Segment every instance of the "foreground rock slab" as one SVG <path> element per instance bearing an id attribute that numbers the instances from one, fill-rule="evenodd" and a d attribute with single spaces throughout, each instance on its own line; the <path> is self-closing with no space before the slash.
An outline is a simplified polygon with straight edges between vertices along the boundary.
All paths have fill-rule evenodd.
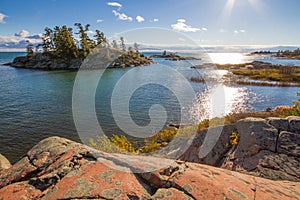
<path id="1" fill-rule="evenodd" d="M 57 137 L 52 137 L 42 141 L 30 150 L 25 157 L 8 169 L 0 170 L 0 199 L 92 199 L 223 199 L 299 199 L 300 193 L 300 183 L 287 181 L 275 181 L 218 168 L 201 164 L 178 161 L 172 161 L 161 158 L 131 155 L 109 154 L 89 148 L 81 144 L 76 143 L 69 140 Z M 136 171 L 140 169 L 140 173 L 130 173 L 130 171 Z M 161 164 L 165 162 L 170 164 L 167 167 Z M 124 164 L 124 158 L 131 162 Z M 150 169 L 156 170 L 146 170 L 151 163 Z"/>
<path id="2" fill-rule="evenodd" d="M 196 134 L 194 139 L 187 151 L 180 157 L 181 160 L 206 164 L 259 177 L 275 180 L 284 180 L 300 182 L 300 117 L 292 116 L 283 119 L 274 117 L 265 119 L 255 118 L 248 118 L 240 120 L 236 124 L 213 127 L 200 131 Z M 232 132 L 239 133 L 239 142 L 234 145 L 230 145 L 230 137 Z"/>

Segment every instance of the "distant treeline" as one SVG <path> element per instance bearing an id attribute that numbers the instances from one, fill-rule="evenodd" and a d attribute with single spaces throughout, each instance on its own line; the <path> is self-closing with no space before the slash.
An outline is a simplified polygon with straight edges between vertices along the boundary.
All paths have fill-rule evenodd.
<path id="1" fill-rule="evenodd" d="M 290 50 L 284 50 L 286 51 L 279 50 L 276 55 L 278 57 L 295 57 L 300 56 L 300 50 L 299 48 L 297 49 L 292 51 Z"/>

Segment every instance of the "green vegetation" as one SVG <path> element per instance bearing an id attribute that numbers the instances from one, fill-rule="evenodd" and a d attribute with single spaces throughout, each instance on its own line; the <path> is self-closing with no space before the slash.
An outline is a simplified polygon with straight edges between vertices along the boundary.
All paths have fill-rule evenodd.
<path id="1" fill-rule="evenodd" d="M 110 44 L 104 33 L 99 30 L 95 30 L 95 34 L 92 38 L 88 35 L 91 33 L 89 24 L 83 25 L 79 23 L 75 23 L 74 25 L 77 31 L 73 34 L 73 28 L 68 27 L 64 25 L 63 27 L 56 26 L 52 29 L 48 27 L 45 28 L 44 33 L 42 37 L 42 44 L 36 45 L 36 52 L 33 51 L 33 46 L 28 40 L 27 49 L 27 60 L 35 61 L 31 63 L 36 63 L 40 61 L 44 63 L 48 63 L 49 60 L 57 60 L 53 63 L 61 63 L 66 64 L 65 68 L 69 67 L 73 64 L 79 63 L 89 55 L 97 46 L 104 47 L 112 47 L 121 54 L 119 58 L 115 60 L 111 67 L 119 67 L 138 66 L 152 64 L 152 60 L 140 53 L 138 48 L 138 44 L 134 42 L 134 47 L 126 47 L 124 38 L 120 37 L 119 43 L 115 40 Z M 46 56 L 40 57 L 34 55 L 42 54 Z M 43 67 L 48 69 L 48 64 Z M 42 46 L 42 52 L 38 49 Z M 77 37 L 73 36 L 76 35 Z"/>
<path id="2" fill-rule="evenodd" d="M 300 82 L 300 69 L 299 67 L 285 66 L 279 66 L 281 67 L 270 69 L 235 69 L 231 70 L 232 73 L 236 75 L 245 76 L 251 79 L 255 80 L 270 81 L 289 82 Z"/>
<path id="3" fill-rule="evenodd" d="M 299 59 L 300 59 L 300 50 L 299 48 L 293 51 L 289 50 L 283 51 L 279 50 L 276 54 L 277 57 L 282 58 L 289 58 L 294 59 L 292 58 Z"/>
<path id="4" fill-rule="evenodd" d="M 64 25 L 62 27 L 56 26 L 52 29 L 48 27 L 45 28 L 42 38 L 43 42 L 35 47 L 38 50 L 40 46 L 43 48 L 43 53 L 49 55 L 54 58 L 58 58 L 63 59 L 68 64 L 70 60 L 78 58 L 83 59 L 90 53 L 92 49 L 99 45 L 108 46 L 108 42 L 103 32 L 96 30 L 96 34 L 94 35 L 92 40 L 88 35 L 90 25 L 88 24 L 83 27 L 80 23 L 74 23 L 78 30 L 75 34 L 79 36 L 79 42 L 74 38 L 73 29 Z M 33 49 L 28 47 L 33 44 L 28 44 L 27 51 L 27 56 L 33 56 Z"/>
<path id="5" fill-rule="evenodd" d="M 265 62 L 255 61 L 251 63 L 239 64 L 234 65 L 228 64 L 222 65 L 218 64 L 216 65 L 217 69 L 227 70 L 232 73 L 228 73 L 225 77 L 227 82 L 232 83 L 244 85 L 268 86 L 300 86 L 300 66 L 293 66 L 275 65 Z M 249 79 L 244 79 L 245 76 Z M 199 67 L 198 65 L 194 67 Z M 257 81 L 250 81 L 255 80 Z"/>
<path id="6" fill-rule="evenodd" d="M 294 107 L 294 108 L 290 113 L 291 115 L 300 116 L 300 99 L 293 101 Z M 297 96 L 300 97 L 300 92 L 299 93 L 298 91 Z"/>

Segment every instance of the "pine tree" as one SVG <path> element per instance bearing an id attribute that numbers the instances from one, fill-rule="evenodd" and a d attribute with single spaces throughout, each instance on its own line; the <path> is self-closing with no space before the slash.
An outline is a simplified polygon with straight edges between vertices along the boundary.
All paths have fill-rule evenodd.
<path id="1" fill-rule="evenodd" d="M 34 53 L 33 48 L 32 42 L 31 44 L 29 40 L 26 40 L 27 45 L 26 48 L 27 52 L 27 56 L 33 56 Z"/>
<path id="2" fill-rule="evenodd" d="M 96 39 L 96 43 L 97 47 L 98 45 L 102 45 L 100 46 L 103 47 L 107 46 L 107 40 L 103 32 L 102 32 L 98 30 L 96 30 L 96 35 L 95 33 L 94 38 Z"/>

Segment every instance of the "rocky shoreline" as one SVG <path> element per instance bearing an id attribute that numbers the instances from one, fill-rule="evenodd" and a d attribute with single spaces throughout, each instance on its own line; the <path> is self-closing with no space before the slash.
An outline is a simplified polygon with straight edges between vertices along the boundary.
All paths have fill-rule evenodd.
<path id="1" fill-rule="evenodd" d="M 3 64 L 13 67 L 18 68 L 45 70 L 78 70 L 83 62 L 83 60 L 79 58 L 69 60 L 69 61 L 63 60 L 65 59 L 57 58 L 53 57 L 51 54 L 47 53 L 39 53 L 41 54 L 36 54 L 32 56 L 24 56 L 16 57 L 13 61 L 13 62 Z M 117 68 L 134 67 L 154 64 L 153 60 L 145 56 L 140 56 L 139 58 L 135 58 L 127 57 L 124 59 L 120 58 L 120 57 L 113 61 L 109 67 L 113 68 Z M 90 67 L 84 67 L 84 69 L 98 69 L 103 66 L 100 65 L 102 64 L 96 64 Z"/>
<path id="2" fill-rule="evenodd" d="M 235 124 L 209 128 L 198 132 L 195 136 L 189 148 L 178 160 L 173 160 L 167 167 L 161 164 L 165 162 L 169 164 L 170 160 L 165 158 L 137 155 L 109 154 L 63 138 L 53 137 L 43 140 L 35 146 L 18 162 L 7 169 L 0 169 L 0 199 L 17 199 L 21 197 L 25 199 L 175 199 L 276 199 L 298 199 L 300 192 L 300 176 L 299 172 L 300 154 L 300 117 L 289 117 L 284 119 L 278 118 L 261 119 L 257 118 L 247 118 L 239 121 Z M 217 140 L 211 151 L 203 157 L 201 147 L 205 140 L 209 143 Z M 237 132 L 240 136 L 237 145 L 229 145 L 232 132 Z M 175 141 L 175 146 L 168 146 L 164 150 L 174 155 L 178 152 Z M 214 137 L 220 133 L 220 137 Z"/>

